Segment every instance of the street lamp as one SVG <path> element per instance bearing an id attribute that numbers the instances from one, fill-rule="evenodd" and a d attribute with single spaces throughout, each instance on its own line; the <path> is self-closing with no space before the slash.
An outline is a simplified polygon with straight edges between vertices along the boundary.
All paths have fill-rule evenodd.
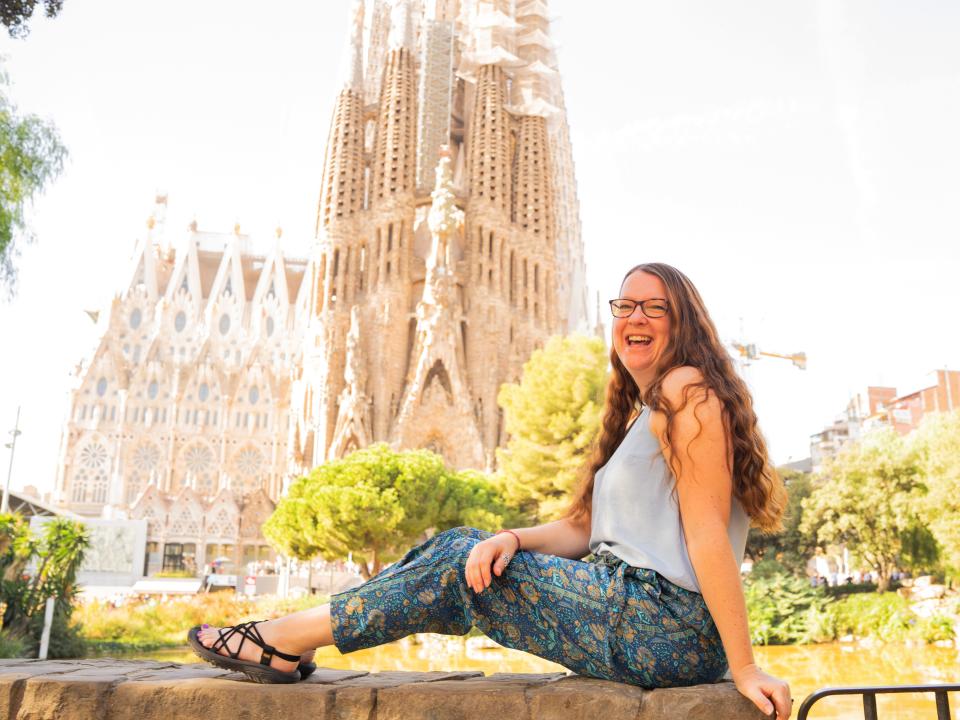
<path id="1" fill-rule="evenodd" d="M 21 434 L 19 427 L 20 407 L 18 406 L 14 430 L 8 431 L 12 438 L 11 442 L 5 444 L 5 447 L 10 448 L 10 460 L 8 468 L 8 473 L 4 487 L 2 498 L 2 504 L 0 504 L 0 513 L 9 513 L 9 497 L 13 463 L 16 441 L 17 437 Z"/>

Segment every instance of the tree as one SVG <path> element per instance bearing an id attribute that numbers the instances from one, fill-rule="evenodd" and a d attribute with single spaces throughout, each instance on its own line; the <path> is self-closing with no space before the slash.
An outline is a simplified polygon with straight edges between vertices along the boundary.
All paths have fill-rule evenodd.
<path id="1" fill-rule="evenodd" d="M 59 517 L 46 521 L 38 535 L 34 536 L 27 521 L 19 514 L 0 515 L 0 597 L 3 603 L 2 630 L 12 636 L 28 639 L 37 647 L 42 632 L 45 607 L 48 598 L 56 598 L 49 657 L 78 657 L 83 653 L 83 643 L 77 628 L 69 624 L 76 590 L 76 576 L 89 544 L 89 535 L 82 523 Z"/>
<path id="2" fill-rule="evenodd" d="M 27 22 L 32 16 L 38 0 L 0 0 L 0 21 L 8 30 L 10 37 L 15 38 L 25 38 L 29 33 Z M 56 17 L 62 9 L 63 0 L 42 0 L 46 16 L 50 18 Z"/>
<path id="3" fill-rule="evenodd" d="M 801 532 L 814 534 L 821 545 L 843 543 L 878 575 L 878 591 L 889 589 L 891 573 L 897 568 L 902 556 L 904 535 L 917 525 L 919 502 L 926 489 L 922 485 L 917 455 L 893 429 L 888 428 L 871 433 L 859 442 L 850 445 L 828 464 L 824 473 L 818 480 L 809 498 L 803 501 L 803 516 Z"/>
<path id="4" fill-rule="evenodd" d="M 305 560 L 319 555 L 328 560 L 343 558 L 352 553 L 365 578 L 374 575 L 387 563 L 397 559 L 431 529 L 443 529 L 462 524 L 488 529 L 500 526 L 507 511 L 494 485 L 479 473 L 469 471 L 458 473 L 447 469 L 441 457 L 426 450 L 395 451 L 385 444 L 379 443 L 315 468 L 309 475 L 296 480 L 263 527 L 264 535 L 279 552 Z"/>
<path id="5" fill-rule="evenodd" d="M 14 292 L 16 276 L 14 261 L 18 254 L 17 241 L 31 242 L 33 238 L 25 221 L 25 207 L 54 178 L 62 171 L 66 152 L 57 135 L 55 128 L 34 115 L 19 116 L 16 108 L 7 96 L 6 87 L 10 84 L 7 75 L 0 69 L 0 287 L 9 297 Z M 11 3 L 3 3 L 5 11 Z"/>
<path id="6" fill-rule="evenodd" d="M 920 468 L 927 490 L 921 509 L 922 518 L 941 549 L 943 562 L 955 578 L 960 574 L 960 410 L 948 413 L 932 413 L 927 415 L 921 425 L 911 436 L 911 442 L 917 454 Z"/>
<path id="7" fill-rule="evenodd" d="M 523 511 L 533 523 L 558 517 L 562 513 L 599 430 L 608 363 L 607 351 L 601 338 L 574 335 L 567 337 L 554 336 L 524 364 L 520 383 L 503 384 L 498 395 L 498 404 L 505 412 L 505 430 L 510 435 L 506 447 L 497 450 L 498 473 L 507 503 Z"/>
<path id="8" fill-rule="evenodd" d="M 800 530 L 803 513 L 802 503 L 812 492 L 811 476 L 807 473 L 784 468 L 777 471 L 785 484 L 788 495 L 788 504 L 783 518 L 784 530 L 775 534 L 765 534 L 756 528 L 751 528 L 748 535 L 746 553 L 756 561 L 774 559 L 795 575 L 802 576 L 805 571 L 807 559 L 813 554 L 816 544 L 816 537 Z"/>

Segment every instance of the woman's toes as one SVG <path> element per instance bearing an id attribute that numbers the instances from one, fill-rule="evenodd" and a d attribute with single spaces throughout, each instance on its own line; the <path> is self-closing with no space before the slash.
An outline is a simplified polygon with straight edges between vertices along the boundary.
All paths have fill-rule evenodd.
<path id="1" fill-rule="evenodd" d="M 198 634 L 198 639 L 203 646 L 208 648 L 212 646 L 216 639 L 217 635 L 216 629 L 208 627 L 200 630 Z"/>

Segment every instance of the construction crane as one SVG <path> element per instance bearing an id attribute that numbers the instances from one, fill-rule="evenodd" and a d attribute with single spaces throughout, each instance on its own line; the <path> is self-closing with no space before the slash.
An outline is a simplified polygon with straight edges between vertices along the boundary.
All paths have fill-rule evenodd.
<path id="1" fill-rule="evenodd" d="M 759 350 L 755 344 L 745 344 L 734 341 L 729 344 L 737 351 L 740 361 L 744 366 L 748 365 L 750 360 L 756 360 L 762 357 L 769 357 L 789 360 L 802 371 L 806 369 L 807 358 L 805 352 L 800 352 L 789 354 L 785 354 L 769 352 Z"/>

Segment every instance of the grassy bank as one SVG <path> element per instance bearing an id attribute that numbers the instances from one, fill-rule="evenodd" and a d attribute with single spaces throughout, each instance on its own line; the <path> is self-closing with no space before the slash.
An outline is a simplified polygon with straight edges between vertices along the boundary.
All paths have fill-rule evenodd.
<path id="1" fill-rule="evenodd" d="M 238 599 L 231 593 L 222 592 L 174 598 L 166 601 L 124 605 L 118 608 L 108 603 L 94 601 L 78 606 L 72 618 L 79 625 L 81 635 L 94 653 L 142 651 L 184 645 L 186 632 L 191 627 L 205 622 L 214 625 L 231 625 L 252 619 L 268 619 L 314 606 L 326 601 L 326 597 L 316 596 L 284 600 L 269 597 L 255 600 Z"/>

